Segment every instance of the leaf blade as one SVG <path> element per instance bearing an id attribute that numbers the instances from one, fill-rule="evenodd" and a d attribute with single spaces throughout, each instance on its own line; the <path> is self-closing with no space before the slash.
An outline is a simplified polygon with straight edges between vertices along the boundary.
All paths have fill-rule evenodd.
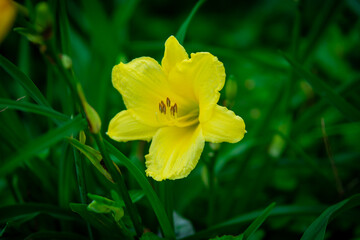
<path id="1" fill-rule="evenodd" d="M 69 117 L 48 107 L 46 107 L 39 105 L 34 104 L 27 102 L 14 101 L 14 100 L 0 98 L 0 108 L 7 108 L 19 110 L 38 114 L 51 118 L 57 119 L 62 121 L 66 121 L 70 119 Z"/>
<path id="2" fill-rule="evenodd" d="M 360 111 L 348 102 L 337 93 L 327 84 L 323 81 L 314 76 L 305 70 L 304 70 L 302 66 L 289 56 L 282 54 L 285 58 L 293 67 L 298 74 L 306 79 L 313 87 L 314 91 L 321 95 L 323 97 L 327 98 L 330 103 L 334 106 L 349 119 L 353 121 L 360 121 Z"/>
<path id="3" fill-rule="evenodd" d="M 357 206 L 360 206 L 360 194 L 356 194 L 351 197 L 340 202 L 329 207 L 310 225 L 304 233 L 301 239 L 302 240 L 319 240 L 324 239 L 325 234 L 327 225 L 330 218 L 342 212 Z"/>
<path id="4" fill-rule="evenodd" d="M 8 74 L 28 91 L 30 96 L 35 100 L 38 104 L 46 106 L 50 106 L 48 102 L 44 96 L 37 87 L 31 79 L 27 76 L 15 65 L 7 59 L 4 56 L 0 55 L 0 65 Z"/>
<path id="5" fill-rule="evenodd" d="M 28 158 L 34 155 L 39 151 L 59 141 L 64 137 L 70 134 L 83 130 L 86 126 L 86 122 L 80 115 L 69 121 L 63 125 L 53 130 L 52 130 L 32 141 L 26 145 L 12 157 L 7 160 L 0 170 L 0 177 L 8 174 L 14 169 L 22 162 Z"/>
<path id="6" fill-rule="evenodd" d="M 191 21 L 193 17 L 201 6 L 206 0 L 199 0 L 196 4 L 192 10 L 189 15 L 181 26 L 176 34 L 176 37 L 180 44 L 184 44 L 183 43 L 187 30 L 188 26 Z"/>

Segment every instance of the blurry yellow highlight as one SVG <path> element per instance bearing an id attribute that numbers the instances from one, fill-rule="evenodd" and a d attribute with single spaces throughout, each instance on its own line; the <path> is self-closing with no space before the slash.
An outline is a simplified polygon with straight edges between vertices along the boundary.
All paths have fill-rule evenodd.
<path id="1" fill-rule="evenodd" d="M 0 0 L 0 43 L 3 41 L 10 30 L 14 22 L 16 15 L 17 10 L 16 6 L 12 0 Z"/>

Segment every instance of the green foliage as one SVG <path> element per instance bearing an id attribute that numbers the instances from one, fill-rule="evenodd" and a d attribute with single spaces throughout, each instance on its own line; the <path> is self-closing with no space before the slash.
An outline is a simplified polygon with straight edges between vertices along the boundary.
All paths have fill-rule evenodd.
<path id="1" fill-rule="evenodd" d="M 345 211 L 353 208 L 356 207 L 360 206 L 360 194 L 357 194 L 336 204 L 331 206 L 324 211 L 307 229 L 301 239 L 302 240 L 310 240 L 317 239 L 321 240 L 324 239 L 325 235 L 326 228 L 330 219 L 335 217 Z"/>
<path id="2" fill-rule="evenodd" d="M 360 239 L 359 137 L 360 133 L 360 44 L 360 4 L 357 0 L 299 1 L 276 0 L 258 1 L 163 1 L 115 0 L 49 1 L 19 0 L 16 21 L 4 41 L 0 43 L 0 238 L 9 239 L 180 239 L 184 240 L 211 239 Z M 108 138 L 106 132 L 110 119 L 125 108 L 121 95 L 111 86 L 111 70 L 119 61 L 128 62 L 140 56 L 150 56 L 161 62 L 165 40 L 171 35 L 175 35 L 188 52 L 210 52 L 224 64 L 227 77 L 219 102 L 244 119 L 247 133 L 242 141 L 234 144 L 224 143 L 206 146 L 197 167 L 186 179 L 158 183 L 145 175 L 145 156 L 148 152 L 149 144 L 141 141 L 118 143 Z"/>

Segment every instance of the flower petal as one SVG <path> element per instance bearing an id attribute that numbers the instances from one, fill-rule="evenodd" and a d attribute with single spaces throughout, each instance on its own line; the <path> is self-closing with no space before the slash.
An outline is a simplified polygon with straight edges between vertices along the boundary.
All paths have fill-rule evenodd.
<path id="1" fill-rule="evenodd" d="M 133 60 L 127 64 L 121 63 L 115 66 L 112 71 L 112 82 L 114 87 L 119 91 L 122 96 L 127 109 L 132 109 L 132 112 L 137 120 L 147 125 L 155 127 L 159 125 L 156 115 L 159 105 L 158 105 L 161 100 L 166 100 L 166 94 L 169 90 L 168 83 L 164 72 L 156 60 L 148 57 L 142 57 Z"/>
<path id="2" fill-rule="evenodd" d="M 199 53 L 191 54 L 191 59 L 182 61 L 170 72 L 169 79 L 170 87 L 178 94 L 186 98 L 191 99 L 199 104 L 199 118 L 200 122 L 206 122 L 211 116 L 213 110 L 219 99 L 220 95 L 219 91 L 223 88 L 225 81 L 225 70 L 223 64 L 214 56 L 206 52 L 201 52 Z"/>
<path id="3" fill-rule="evenodd" d="M 151 127 L 143 124 L 136 120 L 130 110 L 124 110 L 119 113 L 110 121 L 107 134 L 109 137 L 117 141 L 121 141 L 140 140 L 150 141 L 155 134 L 158 128 Z"/>
<path id="4" fill-rule="evenodd" d="M 187 54 L 185 49 L 184 48 L 177 40 L 174 36 L 170 36 L 165 43 L 165 49 L 164 56 L 161 63 L 162 66 L 164 71 L 168 74 L 176 64 L 184 60 L 188 59 L 188 54 Z"/>
<path id="5" fill-rule="evenodd" d="M 233 111 L 229 110 L 225 107 L 217 105 L 214 109 L 212 117 L 206 122 L 201 125 L 204 137 L 206 141 L 216 143 L 225 142 L 234 143 L 240 141 L 244 136 L 246 132 L 245 128 L 245 124 L 242 118 L 236 115 Z"/>
<path id="6" fill-rule="evenodd" d="M 181 128 L 177 127 L 169 127 L 161 128 L 154 136 L 150 147 L 149 154 L 145 156 L 147 169 L 146 171 L 147 175 L 158 181 L 166 179 L 172 179 L 172 180 L 186 177 L 195 167 L 200 157 L 204 147 L 205 142 L 199 125 L 193 125 L 195 126 Z"/>

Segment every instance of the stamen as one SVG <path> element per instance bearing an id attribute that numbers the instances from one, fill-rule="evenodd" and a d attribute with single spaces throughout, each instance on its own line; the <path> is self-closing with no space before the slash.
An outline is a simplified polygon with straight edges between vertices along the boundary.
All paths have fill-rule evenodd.
<path id="1" fill-rule="evenodd" d="M 174 106 L 173 105 L 170 109 L 171 116 L 172 114 L 174 117 L 174 112 L 175 114 L 174 110 Z"/>
<path id="2" fill-rule="evenodd" d="M 166 101 L 167 105 L 167 107 L 170 107 L 171 106 L 171 102 L 169 98 L 167 97 Z"/>
<path id="3" fill-rule="evenodd" d="M 175 103 L 173 107 L 174 109 L 174 113 L 177 113 L 178 112 L 177 108 L 177 104 Z"/>
<path id="4" fill-rule="evenodd" d="M 160 102 L 159 104 L 159 110 L 161 114 L 162 112 L 162 106 Z"/>
<path id="5" fill-rule="evenodd" d="M 162 110 L 164 111 L 162 111 L 165 115 L 166 113 L 166 106 L 164 102 L 162 101 L 161 100 Z"/>

